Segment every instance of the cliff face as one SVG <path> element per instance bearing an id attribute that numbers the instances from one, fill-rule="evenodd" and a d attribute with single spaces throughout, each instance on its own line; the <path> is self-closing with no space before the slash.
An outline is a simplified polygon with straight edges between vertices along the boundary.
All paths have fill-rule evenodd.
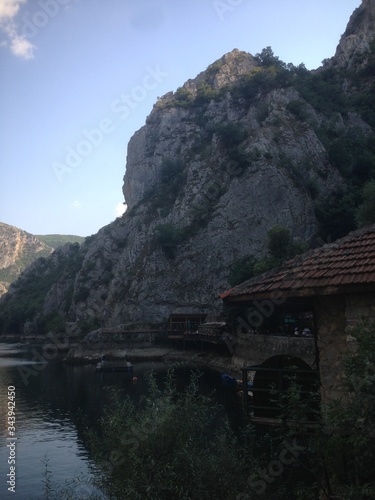
<path id="1" fill-rule="evenodd" d="M 15 227 L 0 222 L 0 295 L 6 292 L 10 284 L 31 262 L 39 257 L 50 255 L 53 249 L 39 240 L 34 236 Z"/>
<path id="2" fill-rule="evenodd" d="M 250 104 L 223 86 L 221 92 L 202 100 L 199 105 L 193 105 L 197 83 L 190 80 L 176 96 L 167 96 L 156 105 L 145 126 L 133 136 L 129 144 L 124 190 L 128 211 L 124 218 L 124 226 L 130 230 L 122 257 L 136 272 L 135 279 L 126 280 L 124 298 L 130 300 L 121 314 L 132 310 L 136 320 L 145 313 L 139 307 L 160 312 L 163 317 L 168 311 L 190 311 L 198 307 L 206 308 L 215 303 L 218 292 L 227 287 L 229 268 L 234 262 L 249 255 L 260 256 L 264 255 L 267 230 L 276 225 L 289 228 L 294 237 L 302 241 L 309 241 L 317 229 L 314 205 L 309 189 L 316 185 L 320 197 L 327 197 L 342 182 L 339 173 L 329 163 L 328 156 L 312 125 L 295 117 L 288 109 L 289 103 L 298 102 L 306 106 L 307 119 L 312 124 L 319 124 L 324 119 L 302 100 L 295 88 L 277 89 L 255 98 Z M 226 62 L 232 66 L 247 59 L 251 71 L 254 67 L 252 56 L 235 51 L 226 56 L 219 73 L 226 74 Z M 160 229 L 170 230 L 170 250 L 174 258 L 168 259 L 168 246 L 155 244 Z"/>
<path id="3" fill-rule="evenodd" d="M 99 233 L 96 242 L 87 255 L 83 267 L 99 261 L 113 263 L 111 270 L 114 278 L 105 286 L 96 266 L 91 272 L 98 277 L 90 293 L 107 297 L 101 306 L 110 311 L 112 322 L 147 319 L 157 321 L 177 312 L 211 311 L 219 305 L 217 294 L 227 287 L 230 265 L 249 254 L 259 257 L 264 254 L 267 231 L 277 224 L 290 229 L 294 237 L 307 242 L 317 230 L 317 222 L 309 189 L 316 185 L 320 197 L 326 197 L 342 182 L 339 173 L 329 163 L 327 154 L 312 127 L 298 120 L 286 109 L 289 103 L 301 99 L 294 89 L 273 90 L 249 106 L 244 106 L 241 98 L 237 103 L 229 91 L 199 107 L 181 107 L 169 98 L 156 105 L 146 124 L 130 141 L 124 191 L 129 209 L 123 218 Z M 308 118 L 315 123 L 323 119 L 307 106 Z M 86 280 L 86 273 L 78 277 L 76 286 Z M 227 57 L 232 62 L 239 54 L 235 52 Z M 86 306 L 79 303 L 80 315 Z M 93 308 L 99 303 L 94 299 Z"/>
<path id="4" fill-rule="evenodd" d="M 353 13 L 337 48 L 334 58 L 327 61 L 327 65 L 344 69 L 351 69 L 366 64 L 366 56 L 374 39 L 375 21 L 375 0 L 363 0 L 361 4 Z"/>
<path id="5" fill-rule="evenodd" d="M 234 49 L 175 92 L 168 93 L 156 103 L 145 124 L 130 140 L 123 189 L 128 209 L 124 216 L 102 229 L 80 247 L 72 245 L 59 249 L 47 260 L 37 261 L 15 282 L 1 304 L 3 330 L 9 329 L 20 300 L 35 282 L 40 283 L 38 299 L 28 314 L 24 315 L 20 328 L 37 329 L 41 318 L 54 315 L 71 320 L 81 319 L 88 327 L 116 325 L 133 321 L 161 322 L 173 313 L 217 312 L 221 305 L 217 295 L 227 288 L 230 266 L 248 256 L 259 258 L 265 254 L 267 231 L 276 225 L 288 228 L 295 240 L 311 243 L 321 232 L 332 199 L 343 199 L 350 191 L 357 168 L 364 180 L 370 175 L 375 152 L 368 144 L 373 144 L 373 126 L 363 102 L 349 96 L 348 90 L 359 79 L 359 74 L 345 69 L 354 53 L 345 36 L 329 66 L 316 73 L 284 65 L 268 48 L 257 57 Z M 368 61 L 371 55 L 372 16 L 374 0 L 364 0 L 356 30 L 368 30 Z M 358 163 L 357 149 L 367 154 L 366 167 Z M 338 211 L 337 226 L 346 219 Z M 347 155 L 343 159 L 342 150 L 348 147 Z M 358 47 L 364 38 L 357 37 Z M 361 68 L 368 63 L 363 59 Z"/>
<path id="6" fill-rule="evenodd" d="M 196 77 L 187 81 L 175 94 L 171 92 L 162 97 L 147 120 L 147 125 L 135 133 L 128 146 L 127 166 L 123 189 L 124 195 L 129 208 L 141 201 L 146 193 L 153 189 L 154 185 L 158 183 L 160 175 L 160 168 L 165 158 L 175 158 L 190 152 L 191 146 L 204 141 L 202 134 L 206 130 L 204 126 L 212 118 L 212 127 L 216 123 L 220 123 L 224 116 L 229 123 L 237 121 L 238 111 L 232 116 L 227 116 L 232 102 L 224 101 L 221 106 L 211 109 L 207 115 L 198 112 L 191 104 L 196 100 L 204 104 L 206 94 L 207 99 L 216 92 L 237 82 L 240 77 L 250 75 L 259 66 L 259 62 L 250 54 L 235 49 L 230 53 L 225 55 Z M 215 117 L 216 112 L 221 113 Z"/>

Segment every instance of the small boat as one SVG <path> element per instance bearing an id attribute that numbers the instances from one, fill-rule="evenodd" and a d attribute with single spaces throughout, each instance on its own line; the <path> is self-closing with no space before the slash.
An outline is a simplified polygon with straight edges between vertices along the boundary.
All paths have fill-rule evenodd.
<path id="1" fill-rule="evenodd" d="M 133 368 L 132 363 L 128 361 L 124 363 L 112 362 L 106 361 L 102 359 L 101 361 L 97 363 L 96 368 L 96 372 L 121 372 L 132 373 Z"/>
<path id="2" fill-rule="evenodd" d="M 237 381 L 235 377 L 233 377 L 226 373 L 221 373 L 221 378 L 222 382 L 226 385 L 230 385 L 232 386 L 236 385 Z"/>
<path id="3" fill-rule="evenodd" d="M 233 386 L 234 386 L 238 389 L 243 389 L 243 381 L 232 376 L 226 373 L 221 373 L 221 379 L 224 385 Z M 247 389 L 250 390 L 254 387 L 252 382 L 247 382 Z"/>

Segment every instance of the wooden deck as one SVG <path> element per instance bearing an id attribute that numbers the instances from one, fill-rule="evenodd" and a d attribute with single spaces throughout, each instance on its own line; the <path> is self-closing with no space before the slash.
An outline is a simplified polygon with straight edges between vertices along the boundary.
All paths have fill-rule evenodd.
<path id="1" fill-rule="evenodd" d="M 100 333 L 109 334 L 119 334 L 123 335 L 142 334 L 153 334 L 164 333 L 167 331 L 164 329 L 149 329 L 151 330 L 146 329 L 132 330 L 134 329 L 128 330 L 122 330 L 107 328 L 102 328 Z"/>
<path id="2" fill-rule="evenodd" d="M 206 315 L 201 315 L 171 315 L 168 324 L 168 339 L 178 342 L 181 342 L 185 348 L 186 343 L 203 343 L 218 344 L 225 345 L 225 337 L 222 328 L 218 328 L 218 325 L 213 323 L 204 323 Z"/>
<path id="3" fill-rule="evenodd" d="M 121 330 L 117 328 L 102 328 L 101 331 L 104 335 L 119 335 L 130 338 L 137 335 L 150 335 L 150 339 L 154 336 L 162 335 L 166 339 L 181 345 L 184 349 L 187 344 L 195 344 L 201 348 L 203 344 L 226 345 L 225 334 L 223 330 L 223 323 L 219 329 L 215 323 L 204 323 L 207 316 L 206 314 L 174 314 L 169 317 L 168 322 L 164 328 L 146 329 L 137 328 L 135 324 L 135 329 L 127 329 Z"/>
<path id="4" fill-rule="evenodd" d="M 174 331 L 168 333 L 168 338 L 171 340 L 186 342 L 204 342 L 214 344 L 225 344 L 225 340 L 222 334 L 214 335 L 201 334 L 197 332 L 195 333 L 183 331 L 180 332 Z"/>

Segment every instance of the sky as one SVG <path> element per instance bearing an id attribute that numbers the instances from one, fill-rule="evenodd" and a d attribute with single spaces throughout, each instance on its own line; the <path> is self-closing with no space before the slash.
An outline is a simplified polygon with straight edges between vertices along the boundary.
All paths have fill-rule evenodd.
<path id="1" fill-rule="evenodd" d="M 323 59 L 333 56 L 352 12 L 361 4 L 360 0 L 38 0 L 0 0 L 0 221 L 20 228 L 32 234 L 71 234 L 89 236 L 119 216 L 125 208 L 122 188 L 126 165 L 127 144 L 131 137 L 144 123 L 158 97 L 181 86 L 188 79 L 194 77 L 223 55 L 235 48 L 256 54 L 269 45 L 283 62 L 304 63 L 309 70 L 319 67 Z"/>

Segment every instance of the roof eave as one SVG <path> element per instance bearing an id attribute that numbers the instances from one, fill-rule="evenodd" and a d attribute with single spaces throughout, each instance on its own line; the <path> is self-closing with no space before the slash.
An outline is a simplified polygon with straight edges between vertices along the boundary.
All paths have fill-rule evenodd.
<path id="1" fill-rule="evenodd" d="M 290 289 L 274 289 L 271 291 L 260 291 L 253 293 L 246 293 L 233 295 L 229 294 L 222 298 L 223 300 L 229 302 L 245 302 L 264 299 L 274 299 L 277 303 L 283 296 L 285 299 L 292 298 L 298 298 L 334 295 L 338 295 L 354 293 L 368 293 L 372 292 L 375 293 L 375 283 L 366 283 L 362 284 L 354 284 L 337 286 L 308 288 Z"/>

